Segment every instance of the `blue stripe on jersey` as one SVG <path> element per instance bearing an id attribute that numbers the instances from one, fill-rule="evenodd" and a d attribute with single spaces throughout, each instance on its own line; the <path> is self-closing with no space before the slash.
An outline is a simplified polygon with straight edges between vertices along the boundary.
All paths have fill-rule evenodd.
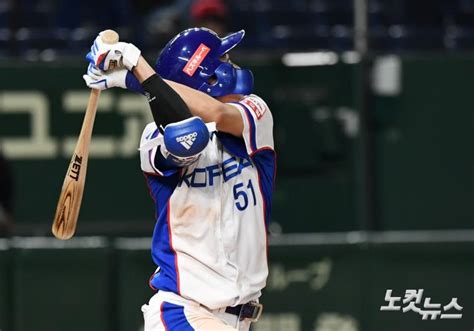
<path id="1" fill-rule="evenodd" d="M 152 258 L 156 265 L 160 267 L 160 272 L 154 275 L 150 282 L 154 288 L 173 292 L 179 294 L 179 275 L 177 266 L 176 253 L 172 246 L 172 240 L 168 222 L 168 202 L 179 181 L 179 173 L 168 177 L 150 176 L 146 175 L 147 182 L 150 190 L 150 193 L 155 203 L 157 219 L 152 240 Z"/>
<path id="2" fill-rule="evenodd" d="M 217 132 L 216 135 L 226 151 L 235 156 L 245 159 L 250 159 L 246 149 L 245 142 L 243 138 L 239 138 L 227 133 L 221 132 Z"/>
<path id="3" fill-rule="evenodd" d="M 231 102 L 229 103 L 237 105 L 243 108 L 249 125 L 250 144 L 251 152 L 253 153 L 257 150 L 256 139 L 256 128 L 255 121 L 249 110 L 246 105 L 236 102 Z"/>
<path id="4" fill-rule="evenodd" d="M 267 149 L 262 149 L 253 154 L 252 158 L 256 166 L 259 175 L 259 179 L 260 189 L 264 200 L 265 206 L 265 223 L 267 227 L 270 220 L 271 209 L 272 205 L 272 195 L 274 186 L 274 182 L 276 173 L 276 154 L 274 150 L 269 148 Z"/>
<path id="5" fill-rule="evenodd" d="M 161 306 L 161 318 L 166 330 L 169 331 L 192 331 L 196 330 L 189 324 L 184 313 L 184 308 L 185 307 L 166 302 L 163 302 Z"/>
<path id="6" fill-rule="evenodd" d="M 246 114 L 247 120 L 248 118 L 249 128 L 250 139 L 251 149 L 252 153 L 256 151 L 257 150 L 256 139 L 256 128 L 254 119 L 250 112 L 246 106 L 242 105 Z"/>

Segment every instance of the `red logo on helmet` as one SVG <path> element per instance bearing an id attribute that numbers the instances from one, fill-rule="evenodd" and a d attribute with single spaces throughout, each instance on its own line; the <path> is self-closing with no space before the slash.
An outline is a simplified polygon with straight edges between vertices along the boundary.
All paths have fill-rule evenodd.
<path id="1" fill-rule="evenodd" d="M 211 49 L 205 45 L 201 43 L 190 59 L 188 61 L 186 65 L 183 69 L 183 73 L 184 72 L 189 76 L 193 76 L 197 69 L 203 61 Z"/>

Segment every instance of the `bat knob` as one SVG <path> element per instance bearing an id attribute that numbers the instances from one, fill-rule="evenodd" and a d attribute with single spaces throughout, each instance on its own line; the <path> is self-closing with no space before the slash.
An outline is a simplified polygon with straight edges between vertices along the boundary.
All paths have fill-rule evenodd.
<path id="1" fill-rule="evenodd" d="M 107 44 L 113 44 L 118 42 L 119 40 L 119 36 L 117 32 L 113 30 L 110 29 L 102 31 L 99 35 L 100 35 L 103 42 Z"/>

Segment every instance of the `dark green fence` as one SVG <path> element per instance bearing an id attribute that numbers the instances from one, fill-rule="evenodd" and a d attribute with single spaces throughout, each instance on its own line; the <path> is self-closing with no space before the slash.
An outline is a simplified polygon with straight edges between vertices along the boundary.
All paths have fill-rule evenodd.
<path id="1" fill-rule="evenodd" d="M 9 315 L 11 306 L 10 288 L 11 284 L 10 280 L 10 257 L 6 240 L 0 239 L 0 330 L 6 329 L 10 324 L 10 319 Z"/>
<path id="2" fill-rule="evenodd" d="M 439 57 L 407 58 L 403 61 L 402 94 L 398 97 L 377 97 L 372 112 L 378 124 L 375 139 L 375 149 L 378 207 L 380 225 L 381 229 L 421 229 L 474 228 L 474 154 L 472 150 L 474 139 L 474 118 L 472 94 L 472 87 L 474 83 L 474 63 L 472 59 L 437 56 Z"/>
<path id="3" fill-rule="evenodd" d="M 265 308 L 262 320 L 253 326 L 253 331 L 320 331 L 333 330 L 356 331 L 420 331 L 471 330 L 474 324 L 474 283 L 474 239 L 472 232 L 383 233 L 371 236 L 357 232 L 342 234 L 281 236 L 271 240 L 269 260 L 270 275 L 262 299 Z M 139 331 L 143 324 L 140 308 L 154 293 L 147 287 L 148 280 L 154 269 L 149 250 L 150 238 L 122 238 L 111 241 L 98 237 L 81 237 L 65 243 L 49 238 L 16 238 L 11 241 L 9 251 L 0 250 L 0 330 L 5 331 L 73 331 L 77 330 L 104 331 L 112 330 Z M 423 289 L 424 293 L 418 307 L 424 311 L 425 299 L 429 297 L 432 304 L 441 303 L 440 313 L 462 313 L 462 319 L 422 320 L 422 316 L 416 312 L 380 311 L 381 306 L 389 305 L 385 300 L 386 289 L 393 289 L 392 295 L 403 298 L 407 289 Z M 457 298 L 462 310 L 443 311 L 443 307 L 453 298 Z M 13 264 L 9 267 L 5 266 L 5 252 L 10 254 Z M 409 304 L 399 302 L 400 306 L 405 307 Z"/>
<path id="4" fill-rule="evenodd" d="M 54 242 L 44 238 L 31 238 L 27 240 L 18 240 L 14 241 L 13 258 L 13 269 L 12 298 L 9 303 L 12 322 L 15 330 L 85 330 L 89 329 L 102 330 L 110 330 L 111 320 L 106 317 L 111 315 L 112 290 L 111 283 L 109 252 L 105 245 L 105 240 L 98 238 L 88 238 L 80 241 L 81 245 L 75 245 L 74 241 L 65 245 L 59 241 Z"/>
<path id="5" fill-rule="evenodd" d="M 148 248 L 151 242 L 150 238 L 142 239 L 118 239 L 115 244 L 117 260 L 117 272 L 116 285 L 119 290 L 116 295 L 117 297 L 117 330 L 121 330 L 125 331 L 132 330 L 138 330 L 143 323 L 143 317 L 140 308 L 144 303 L 146 303 L 153 293 L 148 284 L 149 279 L 154 272 L 156 268 L 151 258 L 151 253 Z"/>

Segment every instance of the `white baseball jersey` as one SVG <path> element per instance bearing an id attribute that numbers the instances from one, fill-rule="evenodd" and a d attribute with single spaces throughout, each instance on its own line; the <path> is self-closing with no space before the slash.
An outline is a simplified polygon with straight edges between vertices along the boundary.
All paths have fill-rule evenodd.
<path id="1" fill-rule="evenodd" d="M 152 257 L 158 268 L 149 283 L 153 288 L 176 293 L 187 299 L 191 299 L 211 309 L 246 303 L 259 297 L 265 285 L 268 273 L 267 258 L 267 228 L 271 206 L 271 198 L 276 168 L 272 129 L 273 123 L 272 115 L 264 101 L 256 95 L 249 95 L 239 102 L 231 103 L 241 113 L 244 125 L 243 139 L 221 132 L 212 132 L 209 143 L 196 163 L 184 168 L 167 167 L 160 159 L 159 147 L 141 150 L 141 168 L 145 172 L 151 195 L 155 203 L 157 220 L 152 241 Z M 146 126 L 141 139 L 141 147 L 160 134 L 154 122 Z"/>

